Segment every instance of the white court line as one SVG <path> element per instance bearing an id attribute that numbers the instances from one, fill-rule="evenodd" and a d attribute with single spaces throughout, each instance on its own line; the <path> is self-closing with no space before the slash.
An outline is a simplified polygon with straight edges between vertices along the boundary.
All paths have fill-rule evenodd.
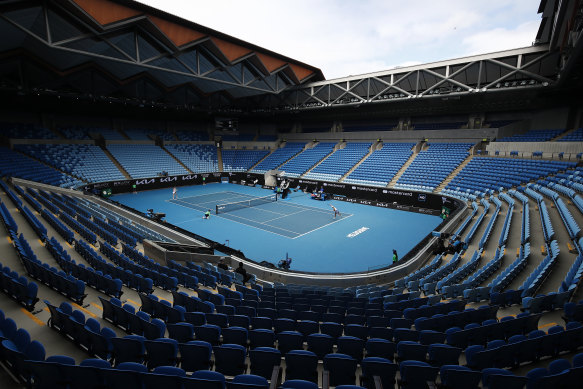
<path id="1" fill-rule="evenodd" d="M 229 191 L 222 191 L 220 192 L 216 192 L 208 193 L 197 195 L 185 197 L 181 198 L 183 199 L 187 199 L 204 197 L 217 195 L 222 194 L 227 194 L 239 196 L 246 196 L 246 195 L 235 192 Z"/>
<path id="2" fill-rule="evenodd" d="M 317 211 L 322 213 L 326 213 L 331 212 L 325 208 L 321 208 L 304 205 L 300 204 L 290 203 L 286 203 L 281 205 L 286 205 L 297 208 L 302 208 L 306 210 L 312 210 Z"/>
<path id="3" fill-rule="evenodd" d="M 293 213 L 289 214 L 285 214 L 280 216 L 273 219 L 267 220 L 265 223 L 269 222 L 290 216 L 296 215 L 306 211 L 308 210 L 300 210 L 300 211 Z"/>
<path id="4" fill-rule="evenodd" d="M 198 206 L 189 202 L 183 201 L 178 200 L 180 199 L 177 199 L 173 200 L 165 200 L 173 204 L 178 204 L 176 205 L 187 207 L 187 206 L 180 204 L 180 202 L 191 205 L 190 209 L 195 209 L 191 207 L 194 206 Z"/>
<path id="5" fill-rule="evenodd" d="M 237 218 L 283 231 L 287 231 L 293 234 L 298 234 L 298 232 L 266 224 L 275 220 L 298 214 L 307 211 L 316 211 L 320 213 L 329 213 L 328 209 L 308 206 L 300 204 L 288 203 L 282 204 L 279 199 L 275 204 L 286 205 L 300 210 L 290 214 L 284 214 L 256 207 L 258 211 L 262 211 L 272 213 L 280 216 L 274 219 L 271 219 L 264 222 L 260 222 L 247 218 L 235 215 L 230 211 L 231 217 Z M 354 215 L 350 213 L 346 216 L 306 232 L 293 237 L 285 235 L 266 229 L 261 228 L 230 218 L 224 217 L 220 214 L 214 216 L 228 220 L 253 228 L 271 233 L 291 239 L 295 239 L 335 223 Z M 237 192 L 226 191 L 224 192 L 215 192 L 207 194 L 209 195 L 214 195 L 227 193 L 236 195 L 240 197 L 252 198 L 259 198 L 265 196 L 255 196 L 237 193 Z M 176 205 L 197 210 L 191 206 L 198 206 L 185 201 L 182 201 L 190 206 L 183 205 L 176 202 L 178 200 L 173 200 Z M 206 196 L 205 195 L 191 196 L 183 199 L 188 199 Z M 208 206 L 197 205 L 203 208 L 208 208 Z M 216 201 L 210 201 L 211 204 L 216 204 Z M 185 221 L 180 223 L 187 223 Z M 170 200 L 165 201 L 170 202 Z M 192 219 L 193 221 L 197 219 Z"/>
<path id="6" fill-rule="evenodd" d="M 300 234 L 290 239 L 295 239 L 304 235 L 308 234 L 312 232 L 350 217 L 354 214 L 347 214 L 347 216 L 337 219 L 331 222 L 301 234 L 295 231 L 290 230 L 272 225 L 265 224 L 277 219 L 274 219 L 263 222 L 256 221 L 246 218 L 235 215 L 231 215 L 234 217 L 241 219 L 254 222 L 261 225 L 278 229 L 285 231 L 288 231 L 292 233 Z M 306 211 L 306 210 L 295 213 L 297 214 Z M 263 229 L 252 226 L 251 227 L 263 230 Z M 232 219 L 225 218 L 225 219 L 232 220 Z M 281 217 L 288 216 L 285 215 Z M 269 232 L 273 232 L 268 230 L 267 230 Z M 244 224 L 246 223 L 241 223 Z M 282 234 L 277 234 L 280 235 Z"/>
<path id="7" fill-rule="evenodd" d="M 252 207 L 260 211 L 266 212 L 278 215 L 281 215 L 281 217 L 289 216 L 306 211 L 316 211 L 319 213 L 327 214 L 332 211 L 324 208 L 317 208 L 300 204 L 280 203 L 284 200 L 278 200 L 278 201 L 266 203 L 267 204 L 273 204 L 271 203 L 277 204 L 281 207 L 289 206 L 293 208 L 300 209 L 300 212 L 284 213 L 278 212 L 256 206 Z M 253 208 L 251 207 L 244 207 L 242 209 Z M 236 210 L 230 212 L 236 212 Z M 225 205 L 223 204 L 217 204 L 220 205 Z M 259 205 L 264 205 L 263 203 Z"/>
<path id="8" fill-rule="evenodd" d="M 295 239 L 287 235 L 285 235 L 269 230 L 268 230 L 261 228 L 256 227 L 239 221 L 224 217 L 219 214 L 215 217 L 220 217 L 226 220 L 227 220 L 250 227 L 256 229 L 278 235 L 286 238 L 293 239 Z M 288 231 L 296 234 L 298 233 L 293 231 L 292 231 Z M 243 217 L 243 220 L 251 221 L 248 219 L 244 219 Z M 280 230 L 284 230 L 286 229 L 282 229 Z"/>
<path id="9" fill-rule="evenodd" d="M 224 217 L 219 214 L 220 215 L 215 215 L 215 217 L 219 217 L 225 220 L 227 220 L 253 228 L 257 229 L 261 231 L 265 231 L 274 234 L 287 238 L 291 239 L 295 239 L 291 237 L 290 236 L 281 234 L 273 231 L 260 228 L 233 219 Z M 276 227 L 272 226 L 271 227 L 297 234 L 297 232 Z M 178 205 L 192 210 L 194 208 L 180 204 L 176 204 Z M 240 218 L 244 220 L 251 221 L 253 221 L 252 220 L 239 217 Z M 180 223 L 184 223 L 187 221 L 184 221 Z M 238 216 L 235 215 L 231 215 L 236 217 Z M 196 220 L 197 219 L 192 219 L 192 221 Z M 262 223 L 256 222 L 260 224 Z"/>
<path id="10" fill-rule="evenodd" d="M 192 222 L 197 219 L 190 219 L 183 221 L 179 222 L 171 223 L 176 225 L 183 224 L 188 222 Z"/>
<path id="11" fill-rule="evenodd" d="M 304 233 L 290 239 L 295 239 L 310 233 L 314 231 L 318 230 L 329 225 L 333 224 L 342 220 L 350 217 L 354 215 L 352 214 L 348 214 L 348 216 L 342 218 L 329 223 Z"/>
<path id="12" fill-rule="evenodd" d="M 298 232 L 275 226 L 268 225 L 264 224 L 267 222 L 260 222 L 249 219 L 242 217 L 234 215 L 232 216 L 237 217 L 241 219 L 257 223 L 258 224 L 267 226 L 281 230 L 291 232 L 289 233 L 299 234 Z M 230 220 L 232 219 L 224 218 Z M 256 228 L 258 227 L 250 226 Z"/>
<path id="13" fill-rule="evenodd" d="M 230 213 L 235 212 L 240 210 L 253 208 L 259 211 L 267 212 L 276 214 L 277 215 L 284 215 L 285 217 L 285 214 L 281 214 L 281 213 L 270 210 L 264 208 L 260 208 L 261 205 L 276 203 L 278 202 L 268 202 L 266 203 L 265 203 L 253 206 L 246 206 L 232 211 L 224 212 L 222 213 Z M 216 204 L 219 205 L 227 205 L 230 203 L 225 203 L 223 204 Z"/>
<path id="14" fill-rule="evenodd" d="M 181 205 L 183 204 L 173 203 L 182 207 L 183 207 L 187 208 L 191 210 L 198 210 L 194 208 L 193 207 L 192 209 L 192 204 L 188 203 L 187 204 L 191 205 L 191 206 Z"/>

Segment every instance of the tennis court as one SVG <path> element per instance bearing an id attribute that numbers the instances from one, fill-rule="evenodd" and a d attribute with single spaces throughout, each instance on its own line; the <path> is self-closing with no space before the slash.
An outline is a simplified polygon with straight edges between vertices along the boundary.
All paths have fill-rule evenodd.
<path id="1" fill-rule="evenodd" d="M 192 196 L 168 201 L 175 204 L 203 212 L 207 210 L 219 210 L 218 217 L 224 218 L 239 223 L 293 239 L 342 220 L 351 216 L 351 214 L 343 214 L 335 219 L 331 208 L 327 209 L 319 208 L 283 201 L 275 201 L 275 195 L 260 197 L 247 194 L 228 191 Z"/>
<path id="2" fill-rule="evenodd" d="M 293 258 L 292 269 L 327 273 L 365 271 L 389 264 L 392 250 L 397 249 L 401 257 L 418 243 L 420 238 L 431 232 L 442 220 L 437 216 L 415 213 L 332 200 L 323 202 L 311 199 L 309 194 L 297 191 L 284 200 L 229 212 L 215 214 L 215 205 L 255 199 L 273 194 L 272 190 L 226 183 L 211 184 L 178 188 L 178 200 L 172 200 L 172 188 L 115 195 L 113 199 L 143 212 L 150 208 L 167 214 L 167 222 L 240 250 L 250 259 L 275 263 L 288 255 Z M 343 217 L 334 219 L 330 203 L 339 209 Z M 202 218 L 204 212 L 209 209 L 213 212 L 210 219 L 206 220 Z"/>

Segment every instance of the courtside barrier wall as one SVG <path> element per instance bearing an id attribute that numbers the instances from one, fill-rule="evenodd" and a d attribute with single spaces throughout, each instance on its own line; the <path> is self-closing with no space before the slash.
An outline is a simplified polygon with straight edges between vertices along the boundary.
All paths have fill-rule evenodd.
<path id="1" fill-rule="evenodd" d="M 170 224 L 156 222 L 145 218 L 143 214 L 126 206 L 91 195 L 110 189 L 113 194 L 181 186 L 200 185 L 209 183 L 229 182 L 242 185 L 255 186 L 254 181 L 258 180 L 256 185 L 261 187 L 264 180 L 263 174 L 222 172 L 224 173 L 206 173 L 177 176 L 115 181 L 87 185 L 83 188 L 85 195 L 79 192 L 16 179 L 18 185 L 44 188 L 77 196 L 90 196 L 100 204 L 127 217 L 131 214 L 141 223 L 154 230 L 181 242 L 202 245 L 215 249 L 230 256 L 232 263 L 244 262 L 249 271 L 264 281 L 314 285 L 349 286 L 372 282 L 387 283 L 406 276 L 424 264 L 429 258 L 437 239 L 429 235 L 425 237 L 408 253 L 402 257 L 398 264 L 384 268 L 363 272 L 326 274 L 295 271 L 285 271 L 264 266 L 244 256 L 242 252 L 213 241 Z M 452 232 L 467 213 L 467 204 L 461 200 L 437 194 L 379 187 L 372 187 L 341 183 L 299 179 L 291 179 L 290 189 L 299 186 L 309 192 L 322 188 L 334 199 L 366 205 L 439 215 L 444 205 L 451 209 L 450 217 L 435 229 L 441 232 Z"/>

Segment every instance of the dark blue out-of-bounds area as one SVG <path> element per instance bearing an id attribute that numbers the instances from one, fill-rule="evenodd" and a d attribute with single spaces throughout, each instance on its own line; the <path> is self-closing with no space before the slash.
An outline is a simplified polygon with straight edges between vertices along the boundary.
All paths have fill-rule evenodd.
<path id="1" fill-rule="evenodd" d="M 167 222 L 242 251 L 246 257 L 259 262 L 264 260 L 276 263 L 288 254 L 293 259 L 292 270 L 326 273 L 339 273 L 365 271 L 388 265 L 392 257 L 392 250 L 396 249 L 400 256 L 404 255 L 441 222 L 440 217 L 331 200 L 323 202 L 311 199 L 309 195 L 301 192 L 294 192 L 286 199 L 223 213 L 215 214 L 215 205 L 255 199 L 270 195 L 273 191 L 225 183 L 218 183 L 201 186 L 185 187 L 178 188 L 178 200 L 172 200 L 172 189 L 164 189 L 131 194 L 114 195 L 112 199 L 143 212 L 150 208 L 157 212 L 166 213 Z M 334 205 L 342 215 L 335 217 L 330 205 Z M 204 219 L 203 214 L 209 208 L 212 212 L 210 219 Z"/>

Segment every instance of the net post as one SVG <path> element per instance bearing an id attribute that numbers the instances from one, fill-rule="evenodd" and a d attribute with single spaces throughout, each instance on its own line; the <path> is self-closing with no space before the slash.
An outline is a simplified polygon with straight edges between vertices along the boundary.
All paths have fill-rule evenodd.
<path id="1" fill-rule="evenodd" d="M 219 213 L 219 207 L 217 204 L 215 207 L 215 214 L 218 215 Z"/>

